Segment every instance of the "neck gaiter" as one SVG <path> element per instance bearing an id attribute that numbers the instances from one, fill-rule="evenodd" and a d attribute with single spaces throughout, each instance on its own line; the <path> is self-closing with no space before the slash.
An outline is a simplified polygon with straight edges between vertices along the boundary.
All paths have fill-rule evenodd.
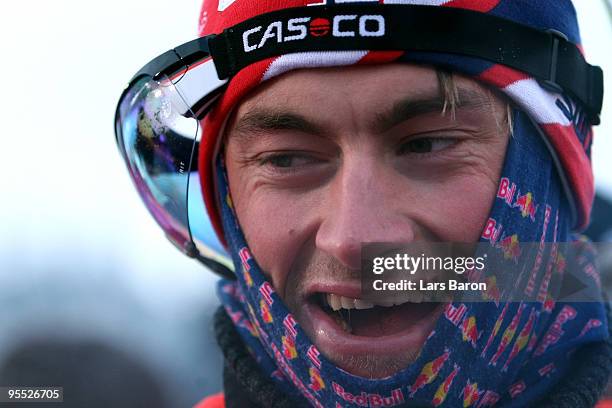
<path id="1" fill-rule="evenodd" d="M 572 351 L 608 337 L 604 306 L 597 302 L 570 303 L 545 300 L 534 302 L 506 302 L 452 303 L 448 305 L 414 363 L 392 376 L 382 379 L 368 379 L 348 374 L 325 358 L 305 334 L 265 276 L 250 251 L 232 207 L 222 158 L 217 160 L 217 173 L 224 232 L 237 273 L 237 281 L 220 280 L 218 293 L 225 308 L 262 371 L 266 373 L 289 395 L 320 407 L 460 406 L 466 407 L 507 406 L 525 406 L 538 400 L 570 369 Z M 584 240 L 571 234 L 571 214 L 561 181 L 545 142 L 526 114 L 515 109 L 513 134 L 510 138 L 498 190 L 479 242 L 491 244 L 491 250 L 503 254 L 512 242 L 573 242 L 586 245 Z M 529 271 L 504 278 L 514 280 L 517 287 L 525 288 L 529 283 L 536 291 L 555 286 L 550 282 L 542 289 L 544 280 L 554 281 L 562 275 L 546 271 L 556 270 L 558 257 L 545 257 L 537 263 L 529 255 L 512 261 L 512 271 Z M 585 251 L 587 261 L 592 253 Z"/>

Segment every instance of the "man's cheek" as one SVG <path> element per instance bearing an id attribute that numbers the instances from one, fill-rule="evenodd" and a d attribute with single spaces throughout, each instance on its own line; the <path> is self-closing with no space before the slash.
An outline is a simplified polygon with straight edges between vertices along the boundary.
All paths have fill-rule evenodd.
<path id="1" fill-rule="evenodd" d="M 455 220 L 451 225 L 455 225 L 456 236 L 453 241 L 473 242 L 478 241 L 488 214 L 490 213 L 497 184 L 492 182 L 491 178 L 486 175 L 482 175 L 477 179 L 469 179 L 458 185 L 463 193 L 459 195 L 450 203 L 451 207 L 449 211 Z"/>
<path id="2" fill-rule="evenodd" d="M 410 209 L 415 216 L 415 221 L 434 234 L 437 239 L 448 242 L 474 242 L 478 240 L 486 219 L 491 207 L 496 188 L 488 175 L 482 172 L 476 173 L 469 171 L 470 174 L 458 175 L 434 185 L 420 185 L 418 191 L 422 200 L 411 205 L 418 205 L 418 209 Z"/>
<path id="3" fill-rule="evenodd" d="M 269 203 L 264 203 L 260 200 L 256 200 L 243 215 L 241 223 L 248 244 L 254 257 L 264 273 L 271 281 L 274 287 L 279 293 L 283 294 L 287 277 L 303 238 L 298 225 L 303 222 L 303 218 L 299 216 L 300 211 L 290 206 L 277 202 L 273 205 Z"/>

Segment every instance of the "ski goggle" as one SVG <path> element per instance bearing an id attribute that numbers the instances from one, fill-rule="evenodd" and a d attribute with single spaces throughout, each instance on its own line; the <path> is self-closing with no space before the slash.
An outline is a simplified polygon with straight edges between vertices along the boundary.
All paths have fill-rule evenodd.
<path id="1" fill-rule="evenodd" d="M 197 167 L 197 150 L 202 131 L 198 113 L 203 115 L 222 90 L 227 81 L 218 78 L 204 38 L 168 52 L 152 61 L 137 73 L 121 97 L 116 113 L 115 128 L 117 143 L 128 168 L 129 173 L 143 201 L 156 221 L 162 228 L 171 242 L 186 254 L 199 260 L 218 273 L 225 274 L 231 263 L 228 255 L 218 239 L 206 214 Z"/>
<path id="2" fill-rule="evenodd" d="M 591 124 L 598 125 L 603 97 L 603 75 L 600 68 L 587 63 L 576 45 L 568 41 L 563 34 L 553 30 L 544 31 L 495 16 L 463 9 L 408 5 L 344 4 L 331 6 L 291 8 L 260 15 L 225 30 L 221 34 L 204 37 L 188 42 L 153 59 L 134 76 L 120 98 L 115 117 L 116 140 L 131 177 L 144 203 L 171 242 L 187 255 L 197 259 L 222 276 L 233 277 L 230 257 L 214 232 L 203 201 L 197 162 L 203 119 L 234 75 L 243 68 L 253 63 L 273 56 L 306 51 L 385 50 L 440 52 L 474 57 L 520 70 L 537 79 L 545 89 L 569 94 L 584 107 Z"/>

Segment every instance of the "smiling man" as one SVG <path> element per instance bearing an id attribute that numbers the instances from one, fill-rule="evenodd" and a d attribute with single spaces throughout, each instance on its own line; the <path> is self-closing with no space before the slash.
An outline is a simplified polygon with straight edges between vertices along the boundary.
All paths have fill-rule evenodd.
<path id="1" fill-rule="evenodd" d="M 224 153 L 231 196 L 238 219 L 253 255 L 275 289 L 320 351 L 340 367 L 352 373 L 366 377 L 383 378 L 412 363 L 443 309 L 437 303 L 411 304 L 370 309 L 360 298 L 361 244 L 367 242 L 408 243 L 420 240 L 442 242 L 476 242 L 480 236 L 495 195 L 510 131 L 508 123 L 508 103 L 472 79 L 458 77 L 452 82 L 457 97 L 452 105 L 445 97 L 440 78 L 448 78 L 434 69 L 405 64 L 391 64 L 362 67 L 324 68 L 292 72 L 265 83 L 241 102 L 228 123 Z M 350 322 L 337 322 L 331 309 L 335 303 L 351 311 Z"/>
<path id="2" fill-rule="evenodd" d="M 591 127 L 600 120 L 602 73 L 583 59 L 574 9 L 570 1 L 472 0 L 302 1 L 269 2 L 204 0 L 200 22 L 201 39 L 189 42 L 151 62 L 136 75 L 122 98 L 116 118 L 119 144 L 143 199 L 172 242 L 227 278 L 219 282 L 218 292 L 223 305 L 214 317 L 217 339 L 225 357 L 224 394 L 203 401 L 200 407 L 322 406 L 326 407 L 435 406 L 551 406 L 586 407 L 595 405 L 610 375 L 612 356 L 604 301 L 563 301 L 558 294 L 571 258 L 553 243 L 571 243 L 572 248 L 582 248 L 580 262 L 570 270 L 599 288 L 587 241 L 576 234 L 588 224 L 593 195 L 593 178 L 590 165 Z M 506 263 L 504 273 L 486 267 L 483 279 L 491 288 L 469 302 L 457 296 L 436 298 L 420 289 L 402 297 L 367 298 L 363 285 L 363 249 L 369 242 L 400 246 L 418 243 L 464 243 L 486 249 Z M 206 211 L 193 203 L 193 182 L 201 189 L 213 229 L 232 259 L 231 272 L 211 246 L 203 246 L 198 220 Z M 521 251 L 521 243 L 535 243 L 534 251 Z"/>

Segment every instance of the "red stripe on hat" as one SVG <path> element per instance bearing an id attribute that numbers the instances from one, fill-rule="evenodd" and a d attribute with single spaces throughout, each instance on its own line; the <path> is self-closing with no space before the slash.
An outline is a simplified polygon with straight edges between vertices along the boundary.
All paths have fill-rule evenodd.
<path id="1" fill-rule="evenodd" d="M 204 1 L 201 13 L 200 22 L 200 36 L 222 32 L 224 29 L 235 25 L 250 18 L 274 11 L 294 7 L 301 7 L 305 5 L 305 0 L 268 0 L 264 1 L 252 0 L 237 0 L 222 11 L 218 11 L 218 1 Z M 204 20 L 207 23 L 203 24 Z"/>
<path id="2" fill-rule="evenodd" d="M 404 51 L 370 51 L 362 58 L 358 62 L 358 64 L 378 64 L 392 62 L 396 60 L 401 57 L 404 53 Z"/>
<path id="3" fill-rule="evenodd" d="M 468 9 L 481 12 L 489 12 L 499 4 L 501 0 L 453 0 L 449 2 L 442 5 L 445 7 L 450 7 Z"/>
<path id="4" fill-rule="evenodd" d="M 226 241 L 224 237 L 219 208 L 218 209 L 215 188 L 215 150 L 218 144 L 218 139 L 223 136 L 220 133 L 225 120 L 235 106 L 248 92 L 261 83 L 263 75 L 275 58 L 269 58 L 253 64 L 239 71 L 232 79 L 227 89 L 211 112 L 201 121 L 202 131 L 202 140 L 200 144 L 198 155 L 198 164 L 203 196 L 207 211 L 215 231 L 222 244 L 227 247 Z"/>
<path id="5" fill-rule="evenodd" d="M 530 78 L 527 74 L 505 66 L 497 64 L 494 65 L 477 76 L 480 80 L 496 86 L 500 88 L 504 88 L 518 81 Z"/>
<path id="6" fill-rule="evenodd" d="M 559 158 L 575 198 L 576 202 L 578 220 L 577 221 L 577 229 L 583 229 L 588 226 L 594 195 L 594 181 L 591 167 L 591 163 L 575 133 L 573 125 L 563 126 L 556 124 L 539 125 L 547 135 Z"/>

